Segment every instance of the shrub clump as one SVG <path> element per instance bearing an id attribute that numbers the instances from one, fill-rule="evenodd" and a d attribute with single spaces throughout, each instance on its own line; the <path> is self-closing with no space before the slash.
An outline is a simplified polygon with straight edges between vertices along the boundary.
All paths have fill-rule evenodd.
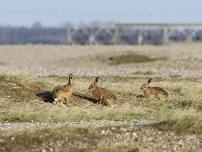
<path id="1" fill-rule="evenodd" d="M 163 131 L 172 131 L 177 133 L 181 133 L 196 134 L 202 134 L 202 118 L 198 116 L 189 115 L 185 115 L 175 119 L 171 119 L 158 123 L 151 125 L 154 127 L 159 129 Z"/>
<path id="2" fill-rule="evenodd" d="M 109 61 L 110 60 L 112 64 L 119 64 L 134 63 L 141 63 L 150 62 L 158 60 L 162 60 L 166 58 L 150 58 L 150 57 L 146 55 L 134 54 L 125 54 L 123 55 L 119 55 L 111 57 L 109 57 Z"/>

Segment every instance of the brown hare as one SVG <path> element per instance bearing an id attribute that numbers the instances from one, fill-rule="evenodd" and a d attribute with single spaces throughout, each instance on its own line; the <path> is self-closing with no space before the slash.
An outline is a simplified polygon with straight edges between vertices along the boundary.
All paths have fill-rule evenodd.
<path id="1" fill-rule="evenodd" d="M 147 83 L 142 85 L 141 90 L 143 90 L 144 93 L 146 97 L 149 97 L 154 98 L 160 100 L 164 100 L 168 99 L 168 93 L 163 89 L 159 87 L 150 87 L 149 85 L 152 79 L 150 77 Z"/>
<path id="2" fill-rule="evenodd" d="M 62 104 L 67 104 L 67 100 L 69 99 L 72 94 L 74 90 L 75 86 L 74 82 L 72 82 L 73 76 L 72 74 L 69 74 L 69 77 L 68 84 L 67 84 L 63 86 L 61 86 L 55 87 L 52 93 L 54 101 L 54 102 L 52 103 L 57 104 L 57 102 L 60 102 Z"/>
<path id="3" fill-rule="evenodd" d="M 118 101 L 117 102 L 117 97 L 114 95 L 108 90 L 104 88 L 98 87 L 97 82 L 98 84 L 99 77 L 96 77 L 94 83 L 91 84 L 88 89 L 91 93 L 92 92 L 93 95 L 99 99 L 99 103 L 103 103 L 108 106 L 110 106 L 117 103 Z"/>

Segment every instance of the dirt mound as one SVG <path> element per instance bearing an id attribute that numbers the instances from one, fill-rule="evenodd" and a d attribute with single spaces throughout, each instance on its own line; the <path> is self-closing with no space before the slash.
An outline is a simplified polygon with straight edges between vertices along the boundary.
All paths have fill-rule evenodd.
<path id="1" fill-rule="evenodd" d="M 13 101 L 18 102 L 28 101 L 31 99 L 36 98 L 35 94 L 44 89 L 48 87 L 46 85 L 45 83 L 31 80 L 28 79 L 23 76 L 3 75 L 1 75 L 0 78 L 0 96 L 4 98 L 9 99 Z"/>

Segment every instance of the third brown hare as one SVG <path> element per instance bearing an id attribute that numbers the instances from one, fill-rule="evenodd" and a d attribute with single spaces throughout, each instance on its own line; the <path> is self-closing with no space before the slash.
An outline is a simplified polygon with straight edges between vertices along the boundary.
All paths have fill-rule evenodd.
<path id="1" fill-rule="evenodd" d="M 72 79 L 73 79 L 73 75 L 71 74 L 69 74 L 69 76 L 68 83 L 66 85 L 62 86 L 55 87 L 52 93 L 54 101 L 53 103 L 56 104 L 59 102 L 62 104 L 67 104 L 67 102 L 72 94 L 74 90 L 75 86 L 75 84 Z"/>
<path id="2" fill-rule="evenodd" d="M 148 84 L 150 84 L 152 79 L 150 77 L 147 83 L 142 85 L 141 90 L 143 90 L 144 93 L 146 97 L 149 97 L 154 98 L 160 100 L 166 100 L 168 99 L 168 95 L 167 91 L 166 91 L 163 89 L 159 87 L 152 87 Z"/>
<path id="3" fill-rule="evenodd" d="M 116 104 L 117 104 L 118 101 L 116 96 L 109 91 L 109 90 L 98 86 L 98 83 L 99 77 L 96 77 L 94 81 L 89 87 L 90 88 L 88 88 L 90 92 L 92 92 L 93 95 L 97 98 L 98 98 L 98 99 L 100 103 L 104 103 L 105 105 L 110 106 Z"/>

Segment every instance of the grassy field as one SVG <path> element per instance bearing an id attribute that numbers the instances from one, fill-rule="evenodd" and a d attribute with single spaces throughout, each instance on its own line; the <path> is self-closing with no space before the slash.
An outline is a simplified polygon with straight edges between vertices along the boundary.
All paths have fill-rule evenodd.
<path id="1" fill-rule="evenodd" d="M 176 80 L 178 79 L 170 78 L 162 80 L 157 78 L 152 81 L 154 81 L 152 85 L 160 86 L 166 89 L 169 93 L 169 97 L 168 101 L 158 101 L 147 98 L 144 97 L 140 89 L 141 85 L 147 81 L 146 77 L 140 78 L 134 77 L 130 78 L 124 77 L 103 77 L 100 81 L 100 85 L 110 89 L 117 95 L 121 102 L 117 107 L 113 108 L 96 104 L 93 96 L 87 92 L 88 85 L 95 79 L 92 77 L 75 77 L 77 88 L 67 107 L 62 107 L 59 105 L 53 105 L 51 102 L 51 98 L 49 93 L 53 87 L 65 83 L 68 77 L 33 77 L 5 75 L 0 77 L 0 86 L 1 84 L 0 94 L 3 99 L 0 104 L 0 122 L 5 122 L 9 123 L 16 122 L 31 122 L 35 123 L 40 122 L 53 122 L 78 121 L 101 120 L 110 120 L 123 121 L 140 120 L 151 121 L 152 123 L 144 127 L 149 127 L 164 131 L 170 131 L 182 134 L 193 134 L 202 135 L 202 99 L 202 93 L 201 95 L 202 86 L 196 82 L 184 79 L 181 83 Z M 47 129 L 38 131 L 34 130 L 16 131 L 3 131 L 0 135 L 3 138 L 14 136 L 18 139 L 17 142 L 4 144 L 8 147 L 26 147 L 26 144 L 39 144 L 46 141 L 46 139 L 53 137 L 54 140 L 59 140 L 63 139 L 63 130 L 69 130 L 65 127 L 57 129 Z M 98 132 L 96 131 L 95 135 L 89 130 L 72 128 L 76 134 L 85 134 L 89 136 L 89 140 L 93 140 Z M 42 132 L 47 132 L 47 137 L 41 136 Z M 70 133 L 73 136 L 77 136 L 72 133 L 70 128 Z M 77 137 L 70 137 L 68 132 L 68 137 L 73 139 Z M 86 141 L 90 145 L 92 141 Z M 99 127 L 94 130 L 100 130 Z"/>
<path id="2" fill-rule="evenodd" d="M 51 92 L 55 86 L 67 84 L 68 76 L 51 75 L 51 73 L 43 75 L 31 74 L 19 74 L 20 72 L 9 74 L 10 72 L 0 75 L 0 151 L 20 151 L 24 152 L 29 151 L 95 151 L 125 151 L 129 152 L 144 151 L 200 151 L 202 147 L 202 88 L 200 76 L 187 76 L 175 74 L 167 75 L 160 74 L 153 68 L 162 64 L 170 68 L 177 65 L 180 70 L 189 65 L 191 70 L 196 69 L 202 65 L 200 58 L 201 53 L 200 50 L 191 54 L 176 55 L 176 61 L 171 60 L 167 55 L 163 55 L 164 51 L 157 55 L 149 56 L 148 53 L 126 52 L 113 54 L 113 53 L 99 55 L 99 57 L 95 56 L 96 62 L 91 55 L 92 61 L 98 71 L 102 68 L 109 67 L 116 71 L 117 67 L 125 68 L 129 67 L 137 69 L 127 76 L 121 75 L 101 75 L 99 86 L 107 88 L 113 92 L 118 98 L 120 102 L 114 107 L 110 107 L 97 104 L 97 101 L 88 90 L 88 86 L 94 81 L 95 76 L 88 75 L 84 76 L 75 74 L 74 80 L 76 84 L 76 88 L 67 106 L 56 105 L 52 104 L 52 99 Z M 152 81 L 151 86 L 158 86 L 163 88 L 168 91 L 169 97 L 167 101 L 162 101 L 146 98 L 140 88 L 152 76 Z M 83 67 L 87 59 L 78 57 L 76 60 L 81 61 L 77 66 Z M 2 68 L 13 68 L 11 62 L 10 65 L 2 64 Z M 150 66 L 150 68 L 138 68 L 139 65 L 145 67 Z M 85 67 L 92 66 L 92 65 L 86 63 Z M 73 60 L 66 61 L 71 64 Z M 158 51 L 162 47 L 156 47 Z M 169 48 L 173 49 L 173 45 Z M 8 63 L 6 60 L 2 62 Z M 42 127 L 45 123 L 46 127 Z M 52 48 L 53 46 L 47 46 Z M 56 126 L 51 124 L 57 124 Z"/>

